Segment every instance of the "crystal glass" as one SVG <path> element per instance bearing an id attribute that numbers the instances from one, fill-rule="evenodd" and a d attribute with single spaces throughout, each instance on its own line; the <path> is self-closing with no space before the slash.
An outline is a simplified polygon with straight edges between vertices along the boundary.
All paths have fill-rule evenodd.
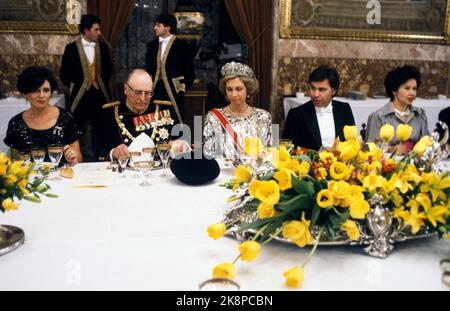
<path id="1" fill-rule="evenodd" d="M 140 171 L 136 164 L 143 161 L 143 156 L 142 152 L 138 151 L 130 151 L 131 160 L 134 167 L 137 171 Z M 132 176 L 132 178 L 138 178 L 142 177 L 142 174 L 138 174 L 134 173 Z"/>
<path id="2" fill-rule="evenodd" d="M 121 177 L 123 178 L 127 177 L 126 176 L 124 172 L 125 168 L 127 165 L 129 160 L 129 156 L 125 155 L 120 155 L 118 158 L 119 165 L 121 169 L 120 171 L 119 169 L 119 173 L 121 173 Z"/>
<path id="3" fill-rule="evenodd" d="M 154 146 L 152 147 L 147 147 L 143 148 L 143 153 L 144 157 L 147 162 L 149 166 L 145 176 L 147 178 L 151 178 L 152 176 L 151 172 L 150 174 L 151 169 L 155 166 L 155 162 L 154 158 L 156 151 L 156 147 Z"/>
<path id="4" fill-rule="evenodd" d="M 199 289 L 203 291 L 239 291 L 240 289 L 240 285 L 236 282 L 232 280 L 224 278 L 213 278 L 207 280 L 203 282 L 199 285 Z"/>
<path id="5" fill-rule="evenodd" d="M 37 148 L 32 150 L 31 150 L 30 154 L 34 162 L 36 163 L 36 167 L 37 169 L 41 168 L 42 165 L 45 157 L 46 151 L 45 149 L 41 149 Z"/>
<path id="6" fill-rule="evenodd" d="M 48 145 L 47 150 L 50 160 L 51 160 L 54 172 L 54 176 L 49 179 L 53 180 L 61 180 L 61 179 L 57 174 L 58 166 L 63 155 L 63 146 L 59 144 L 50 144 L 52 145 Z"/>
<path id="7" fill-rule="evenodd" d="M 171 146 L 169 143 L 160 143 L 158 144 L 157 145 L 157 150 L 163 164 L 163 172 L 159 177 L 165 178 L 169 177 L 169 174 L 167 174 L 166 169 L 166 168 L 170 154 Z"/>
<path id="8" fill-rule="evenodd" d="M 285 146 L 286 150 L 290 153 L 292 150 L 294 146 L 293 143 L 294 142 L 290 139 L 280 139 L 279 144 L 280 148 L 281 146 Z"/>

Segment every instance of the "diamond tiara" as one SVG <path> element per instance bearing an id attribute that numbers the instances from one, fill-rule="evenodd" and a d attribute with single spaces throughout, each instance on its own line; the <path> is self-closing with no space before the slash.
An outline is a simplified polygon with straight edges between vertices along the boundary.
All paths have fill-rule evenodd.
<path id="1" fill-rule="evenodd" d="M 232 61 L 232 62 L 227 63 L 221 68 L 221 72 L 222 76 L 235 75 L 248 77 L 252 77 L 254 74 L 252 69 L 247 65 L 240 63 Z"/>

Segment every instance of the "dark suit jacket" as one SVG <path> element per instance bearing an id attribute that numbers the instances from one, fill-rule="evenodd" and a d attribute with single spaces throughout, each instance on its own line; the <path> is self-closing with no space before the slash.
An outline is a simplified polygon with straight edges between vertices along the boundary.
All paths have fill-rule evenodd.
<path id="1" fill-rule="evenodd" d="M 81 44 L 80 37 L 73 42 L 67 45 L 66 45 L 62 59 L 60 71 L 60 78 L 63 84 L 71 89 L 69 103 L 67 107 L 73 113 L 75 109 L 71 106 L 79 103 L 86 89 L 82 86 L 86 83 L 89 78 L 88 65 L 86 56 L 80 57 L 79 48 L 77 45 Z M 96 52 L 96 61 L 97 79 L 100 85 L 101 90 L 106 100 L 109 100 L 109 85 L 108 83 L 111 78 L 113 67 L 108 46 L 103 42 L 97 42 Z M 99 106 L 105 103 L 98 103 Z M 100 50 L 97 51 L 97 46 Z"/>
<path id="2" fill-rule="evenodd" d="M 292 139 L 295 146 L 300 146 L 310 149 L 319 150 L 322 145 L 322 141 L 315 109 L 313 102 L 310 101 L 289 111 L 285 124 L 283 134 L 283 138 Z M 350 107 L 348 103 L 340 102 L 333 99 L 332 103 L 335 128 L 335 137 L 339 137 L 341 141 L 344 139 L 343 129 L 345 125 L 355 125 L 354 118 Z"/>
<path id="3" fill-rule="evenodd" d="M 450 129 L 450 107 L 448 107 L 440 111 L 438 119 L 441 121 L 442 121 L 447 124 L 447 125 Z"/>
<path id="4" fill-rule="evenodd" d="M 172 45 L 167 47 L 169 50 L 164 64 L 162 64 L 165 70 L 157 77 L 156 77 L 157 69 L 157 58 L 159 46 L 159 39 L 157 38 L 149 42 L 147 46 L 146 61 L 146 69 L 150 74 L 155 82 L 155 78 L 159 78 L 154 85 L 154 95 L 152 98 L 152 106 L 154 100 L 170 100 L 169 91 L 172 95 L 178 107 L 182 120 L 184 117 L 184 94 L 192 85 L 195 77 L 194 72 L 192 49 L 185 41 L 175 37 Z M 178 119 L 175 109 L 171 106 L 170 110 L 176 124 L 182 121 Z M 163 82 L 166 81 L 171 90 L 166 90 L 166 83 Z"/>

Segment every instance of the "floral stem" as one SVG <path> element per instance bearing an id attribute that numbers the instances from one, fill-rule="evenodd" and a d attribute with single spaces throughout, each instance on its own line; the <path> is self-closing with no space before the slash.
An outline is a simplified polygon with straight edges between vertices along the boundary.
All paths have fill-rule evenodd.
<path id="1" fill-rule="evenodd" d="M 324 228 L 322 227 L 319 231 L 318 236 L 314 244 L 313 248 L 306 259 L 305 260 L 301 267 L 303 269 L 310 260 L 314 254 L 316 250 L 320 240 L 320 238 Z"/>
<path id="2" fill-rule="evenodd" d="M 282 227 L 280 228 L 272 234 L 270 236 L 267 240 L 262 243 L 261 242 L 261 246 L 262 246 L 266 244 L 273 240 L 274 238 L 278 236 L 278 235 L 283 229 Z"/>
<path id="3" fill-rule="evenodd" d="M 262 233 L 267 227 L 270 224 L 267 224 L 265 225 L 258 231 L 257 232 L 253 238 L 250 240 L 255 241 L 256 241 L 256 240 Z"/>
<path id="4" fill-rule="evenodd" d="M 232 263 L 233 265 L 240 259 L 241 255 L 238 255 L 234 260 Z"/>

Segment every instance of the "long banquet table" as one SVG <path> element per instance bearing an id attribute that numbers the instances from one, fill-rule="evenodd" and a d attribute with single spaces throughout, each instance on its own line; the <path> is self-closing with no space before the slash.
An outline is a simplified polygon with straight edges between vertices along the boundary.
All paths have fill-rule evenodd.
<path id="1" fill-rule="evenodd" d="M 39 204 L 21 201 L 19 210 L 2 214 L 0 223 L 18 226 L 26 232 L 26 243 L 16 250 L 0 257 L 0 290 L 197 290 L 200 282 L 209 278 L 213 267 L 223 261 L 232 261 L 236 256 L 238 243 L 229 237 L 214 241 L 208 237 L 206 231 L 207 226 L 220 220 L 227 207 L 226 200 L 230 195 L 229 190 L 218 186 L 232 176 L 232 170 L 224 168 L 218 178 L 208 185 L 194 187 L 183 185 L 173 176 L 167 179 L 158 178 L 159 170 L 153 171 L 152 187 L 138 187 L 139 180 L 130 177 L 123 179 L 106 169 L 106 163 L 88 163 L 75 166 L 75 178 L 50 183 L 53 191 L 59 198 L 46 198 Z M 305 281 L 299 290 L 450 290 L 441 281 L 440 259 L 450 258 L 450 241 L 434 238 L 397 243 L 394 251 L 386 260 L 366 256 L 360 246 L 320 246 L 305 270 Z M 240 283 L 242 290 L 285 290 L 283 271 L 303 262 L 311 248 L 301 249 L 295 246 L 272 242 L 264 246 L 261 255 L 252 263 L 238 261 L 236 281 Z M 104 188 L 75 188 L 87 185 L 104 185 Z"/>

